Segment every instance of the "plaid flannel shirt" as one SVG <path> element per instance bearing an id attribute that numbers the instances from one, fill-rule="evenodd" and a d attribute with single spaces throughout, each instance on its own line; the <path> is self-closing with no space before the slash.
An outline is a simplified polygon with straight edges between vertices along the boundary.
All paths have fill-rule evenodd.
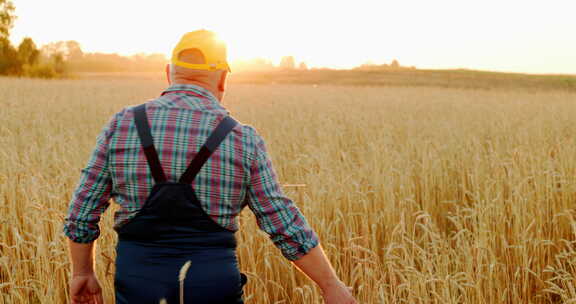
<path id="1" fill-rule="evenodd" d="M 282 192 L 263 140 L 251 126 L 239 124 L 228 136 L 205 164 L 193 183 L 193 187 L 203 208 L 212 219 L 223 227 L 232 231 L 238 231 L 237 217 L 246 205 L 254 212 L 259 227 L 268 234 L 273 242 L 287 259 L 296 260 L 318 244 L 318 237 L 294 203 Z M 108 208 L 110 197 L 121 207 L 115 214 L 115 229 L 128 222 L 142 207 L 150 192 L 154 182 L 141 147 L 133 117 L 133 107 L 127 107 L 116 114 L 97 137 L 96 146 L 86 167 L 82 169 L 79 183 L 71 200 L 63 231 L 73 242 L 86 243 L 94 241 L 100 235 L 99 224 L 100 216 Z M 198 86 L 177 84 L 168 88 L 162 96 L 147 103 L 147 110 L 155 145 L 168 180 L 177 181 L 218 123 L 228 112 L 210 92 Z"/>

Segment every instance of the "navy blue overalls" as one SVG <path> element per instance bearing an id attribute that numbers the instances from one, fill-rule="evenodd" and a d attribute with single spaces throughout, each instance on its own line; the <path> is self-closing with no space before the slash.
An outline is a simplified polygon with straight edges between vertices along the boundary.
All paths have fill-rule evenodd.
<path id="1" fill-rule="evenodd" d="M 168 304 L 180 304 L 180 288 L 179 275 L 181 268 L 187 261 L 192 262 L 183 282 L 183 293 L 184 303 L 218 304 L 223 303 L 242 303 L 242 288 L 246 281 L 246 276 L 240 273 L 235 252 L 236 242 L 234 232 L 223 228 L 211 219 L 201 207 L 191 184 L 205 162 L 237 123 L 234 119 L 228 116 L 216 127 L 178 182 L 171 182 L 167 180 L 154 147 L 144 103 L 135 108 L 135 122 L 140 140 L 155 183 L 143 207 L 134 218 L 118 229 L 118 237 L 115 282 L 116 303 L 145 304 L 158 304 L 164 298 Z"/>

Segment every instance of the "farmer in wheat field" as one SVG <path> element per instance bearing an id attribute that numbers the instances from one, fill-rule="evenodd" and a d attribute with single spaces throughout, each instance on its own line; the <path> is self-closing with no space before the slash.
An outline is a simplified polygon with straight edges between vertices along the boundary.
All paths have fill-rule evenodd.
<path id="1" fill-rule="evenodd" d="M 70 296 L 72 303 L 103 303 L 102 291 L 94 271 L 94 242 L 99 236 L 99 221 L 111 198 L 121 207 L 115 215 L 115 229 L 118 234 L 115 285 L 116 303 L 159 303 L 163 298 L 169 303 L 242 303 L 243 287 L 247 279 L 237 266 L 235 233 L 238 229 L 237 217 L 247 204 L 255 215 L 260 228 L 268 234 L 281 253 L 320 286 L 326 303 L 356 303 L 347 287 L 338 278 L 320 246 L 318 237 L 294 203 L 282 193 L 263 140 L 252 127 L 238 123 L 221 104 L 229 68 L 226 58 L 226 48 L 211 31 L 201 30 L 185 34 L 174 50 L 167 72 L 170 87 L 157 98 L 140 105 L 126 108 L 114 115 L 97 138 L 96 146 L 86 168 L 82 170 L 79 184 L 72 198 L 63 229 L 69 240 L 72 269 Z"/>

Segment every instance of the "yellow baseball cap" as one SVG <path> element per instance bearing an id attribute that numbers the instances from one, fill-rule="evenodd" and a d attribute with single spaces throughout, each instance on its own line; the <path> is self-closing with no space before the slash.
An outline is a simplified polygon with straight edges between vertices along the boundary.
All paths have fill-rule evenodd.
<path id="1" fill-rule="evenodd" d="M 224 70 L 231 71 L 226 58 L 227 57 L 226 46 L 222 41 L 218 40 L 215 33 L 207 30 L 202 29 L 197 31 L 186 33 L 181 39 L 174 49 L 171 60 L 172 64 L 186 68 L 201 70 Z M 197 49 L 202 52 L 206 61 L 206 64 L 195 64 L 184 62 L 179 60 L 180 53 L 187 49 Z"/>

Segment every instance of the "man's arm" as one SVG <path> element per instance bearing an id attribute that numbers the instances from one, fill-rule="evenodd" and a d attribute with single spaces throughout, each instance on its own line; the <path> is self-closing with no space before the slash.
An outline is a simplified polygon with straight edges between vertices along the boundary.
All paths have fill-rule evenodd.
<path id="1" fill-rule="evenodd" d="M 108 170 L 107 159 L 109 140 L 115 128 L 119 113 L 108 123 L 97 137 L 96 146 L 87 165 L 81 172 L 81 177 L 70 204 L 68 213 L 65 220 L 64 233 L 69 239 L 70 258 L 72 266 L 72 276 L 70 280 L 70 299 L 72 303 L 103 303 L 102 292 L 94 270 L 94 242 L 99 236 L 100 232 L 98 224 L 102 213 L 108 208 L 112 185 L 112 181 Z"/>
<path id="2" fill-rule="evenodd" d="M 251 159 L 250 180 L 247 190 L 247 201 L 249 207 L 255 215 L 259 228 L 268 234 L 275 246 L 280 249 L 284 257 L 291 261 L 297 260 L 319 244 L 319 240 L 317 235 L 314 230 L 310 227 L 305 218 L 296 205 L 282 192 L 270 159 L 266 150 L 264 142 L 260 136 L 256 134 L 254 137 L 256 140 L 254 147 L 255 150 Z"/>
<path id="3" fill-rule="evenodd" d="M 295 264 L 299 269 L 320 286 L 327 304 L 352 304 L 356 303 L 349 290 L 338 278 L 332 266 L 323 251 L 317 235 L 309 225 L 300 211 L 291 200 L 284 195 L 277 180 L 271 161 L 267 153 L 264 142 L 258 135 L 255 147 L 255 152 L 253 156 L 250 175 L 250 184 L 248 188 L 248 200 L 249 206 L 256 216 L 259 227 L 268 234 L 276 246 L 281 250 L 283 255 Z"/>
<path id="4" fill-rule="evenodd" d="M 332 266 L 328 260 L 320 244 L 308 252 L 308 253 L 297 260 L 293 261 L 296 266 L 310 278 L 319 285 L 322 290 L 328 289 L 330 285 L 334 285 L 340 282 Z"/>
<path id="5" fill-rule="evenodd" d="M 311 250 L 305 255 L 294 261 L 294 264 L 304 273 L 315 282 L 318 284 L 322 291 L 326 303 L 333 304 L 339 303 L 346 304 L 355 304 L 356 302 L 351 293 L 351 288 L 346 286 L 343 282 L 341 282 L 333 269 L 320 244 Z"/>
<path id="6" fill-rule="evenodd" d="M 94 275 L 94 256 L 95 242 L 85 244 L 81 243 L 77 243 L 71 240 L 68 240 L 69 247 L 70 251 L 70 257 L 72 264 L 72 276 L 83 275 Z"/>
<path id="7" fill-rule="evenodd" d="M 95 147 L 87 164 L 81 171 L 81 176 L 70 203 L 64 226 L 64 233 L 68 238 L 77 243 L 90 243 L 99 237 L 100 232 L 98 224 L 102 213 L 108 208 L 112 187 L 112 180 L 108 168 L 107 158 L 110 140 L 116 128 L 117 121 L 125 111 L 116 114 L 104 127 L 97 138 Z"/>

